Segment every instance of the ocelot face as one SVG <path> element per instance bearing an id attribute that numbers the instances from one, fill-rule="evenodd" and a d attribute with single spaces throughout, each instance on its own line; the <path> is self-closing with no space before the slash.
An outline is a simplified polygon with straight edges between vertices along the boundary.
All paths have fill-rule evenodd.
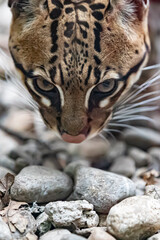
<path id="1" fill-rule="evenodd" d="M 142 68 L 147 63 L 149 48 L 149 42 L 147 22 L 149 0 L 9 0 L 9 6 L 11 6 L 13 16 L 10 34 L 9 46 L 16 68 L 21 74 L 22 81 L 34 99 L 38 104 L 39 110 L 46 125 L 58 133 L 66 142 L 79 143 L 98 134 L 108 122 L 111 118 L 114 105 L 120 98 L 139 78 Z"/>

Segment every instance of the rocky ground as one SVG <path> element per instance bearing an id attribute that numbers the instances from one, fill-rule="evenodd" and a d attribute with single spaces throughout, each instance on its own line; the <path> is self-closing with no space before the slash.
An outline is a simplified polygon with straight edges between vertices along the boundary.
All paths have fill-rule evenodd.
<path id="1" fill-rule="evenodd" d="M 99 135 L 94 139 L 78 145 L 64 143 L 45 127 L 29 106 L 25 104 L 25 99 L 15 91 L 14 87 L 1 80 L 0 87 L 0 240 L 86 240 L 160 240 L 160 234 L 160 115 L 159 110 L 153 112 L 149 115 L 155 120 L 154 125 L 145 121 L 133 121 L 130 128 L 112 128 L 114 134 L 106 135 L 107 139 Z M 4 5 L 4 1 L 0 0 L 0 46 L 7 53 L 7 44 L 9 12 Z M 0 66 L 10 64 L 0 58 Z M 0 79 L 9 77 L 4 75 L 0 67 Z M 117 129 L 121 133 L 116 133 Z M 156 88 L 160 86 L 155 84 Z"/>

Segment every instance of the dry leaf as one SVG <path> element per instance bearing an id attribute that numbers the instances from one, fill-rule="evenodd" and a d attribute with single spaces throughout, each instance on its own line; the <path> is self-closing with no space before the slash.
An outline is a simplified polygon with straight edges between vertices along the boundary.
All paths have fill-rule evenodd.
<path id="1" fill-rule="evenodd" d="M 26 205 L 28 208 L 28 204 L 24 202 L 22 202 L 10 201 L 9 205 L 2 211 L 0 211 L 0 216 L 2 216 L 3 220 L 7 223 L 13 236 L 13 239 L 36 240 L 34 233 L 36 230 L 36 223 L 34 218 L 30 212 L 31 211 L 26 210 Z M 28 235 L 29 237 L 26 236 Z"/>
<path id="2" fill-rule="evenodd" d="M 159 177 L 159 172 L 155 170 L 151 170 L 151 171 L 143 173 L 142 175 L 143 179 L 146 183 L 146 185 L 152 185 L 156 184 L 157 181 L 156 178 Z"/>
<path id="3" fill-rule="evenodd" d="M 11 187 L 14 182 L 14 175 L 10 174 L 12 173 L 8 173 L 1 179 L 0 180 L 0 210 L 1 210 L 6 206 L 8 205 L 10 200 L 10 196 L 9 191 Z"/>

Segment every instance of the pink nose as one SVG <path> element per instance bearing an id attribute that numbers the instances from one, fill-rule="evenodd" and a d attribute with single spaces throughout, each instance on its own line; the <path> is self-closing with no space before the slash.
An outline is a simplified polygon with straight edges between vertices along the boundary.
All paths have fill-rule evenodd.
<path id="1" fill-rule="evenodd" d="M 66 133 L 62 134 L 62 139 L 67 142 L 72 143 L 79 143 L 83 142 L 86 138 L 86 135 L 84 134 L 80 134 L 76 136 L 73 136 Z"/>

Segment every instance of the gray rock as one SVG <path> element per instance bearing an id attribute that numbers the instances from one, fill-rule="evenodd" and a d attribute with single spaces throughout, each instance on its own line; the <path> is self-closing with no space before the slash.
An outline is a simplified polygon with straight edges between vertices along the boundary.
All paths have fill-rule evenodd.
<path id="1" fill-rule="evenodd" d="M 77 229 L 79 228 L 75 229 L 74 233 L 75 233 L 82 236 L 86 237 L 90 235 L 95 229 L 95 228 L 99 228 L 104 231 L 105 231 L 106 233 L 107 229 L 106 227 L 90 227 L 92 228 L 87 228 Z"/>
<path id="2" fill-rule="evenodd" d="M 137 167 L 143 167 L 148 165 L 151 160 L 151 158 L 149 154 L 142 150 L 138 148 L 131 148 L 128 153 L 131 158 L 133 158 L 135 162 Z"/>
<path id="3" fill-rule="evenodd" d="M 160 147 L 153 147 L 149 149 L 148 152 L 151 156 L 157 160 L 158 160 L 159 163 L 160 161 Z"/>
<path id="4" fill-rule="evenodd" d="M 124 200 L 111 208 L 107 217 L 107 228 L 109 232 L 117 238 L 119 239 L 128 240 L 141 240 L 151 236 L 157 232 L 160 228 L 160 202 L 157 200 L 147 196 L 137 196 L 135 197 L 131 197 Z"/>
<path id="5" fill-rule="evenodd" d="M 109 161 L 112 161 L 120 157 L 121 156 L 125 155 L 126 150 L 126 146 L 125 142 L 119 141 L 117 141 L 113 146 L 112 144 L 107 153 L 107 159 L 109 159 Z"/>
<path id="6" fill-rule="evenodd" d="M 9 228 L 7 224 L 3 221 L 2 217 L 0 217 L 0 240 L 12 240 L 12 236 Z"/>
<path id="7" fill-rule="evenodd" d="M 135 163 L 133 159 L 129 157 L 122 156 L 122 157 L 117 158 L 114 162 L 112 166 L 110 167 L 110 171 L 115 173 L 123 175 L 127 177 L 132 177 L 134 174 L 136 170 L 135 165 Z"/>
<path id="8" fill-rule="evenodd" d="M 108 233 L 103 230 L 100 228 L 95 228 L 92 232 L 88 239 L 89 240 L 117 240 L 115 238 Z"/>
<path id="9" fill-rule="evenodd" d="M 0 167 L 0 179 L 4 177 L 7 173 L 10 173 L 14 175 L 14 173 L 10 170 L 4 167 Z"/>
<path id="10" fill-rule="evenodd" d="M 42 236 L 40 239 L 41 240 L 84 240 L 87 239 L 80 236 L 73 234 L 71 234 L 68 230 L 64 229 L 56 229 L 51 231 L 50 231 Z"/>
<path id="11" fill-rule="evenodd" d="M 155 185 L 149 185 L 145 187 L 145 195 L 146 195 L 158 200 L 160 199 L 160 187 Z"/>
<path id="12" fill-rule="evenodd" d="M 69 227 L 73 225 L 73 224 L 78 228 L 89 227 L 93 227 L 97 226 L 99 222 L 99 218 L 95 211 L 93 211 L 93 205 L 84 200 L 80 200 L 76 201 L 63 201 L 51 202 L 46 205 L 45 209 L 45 213 L 47 213 L 52 223 L 55 227 Z"/>
<path id="13" fill-rule="evenodd" d="M 76 169 L 78 166 L 84 166 L 89 167 L 90 164 L 89 161 L 85 160 L 81 159 L 83 160 L 76 160 L 68 164 L 64 170 L 65 173 L 72 177 L 74 176 Z"/>
<path id="14" fill-rule="evenodd" d="M 109 147 L 109 142 L 107 145 L 107 142 L 106 142 L 102 139 L 98 137 L 95 138 L 90 140 L 79 145 L 77 145 L 78 149 L 78 152 L 81 156 L 92 159 L 93 158 L 95 159 L 101 157 L 101 156 L 105 156 Z"/>
<path id="15" fill-rule="evenodd" d="M 0 158 L 0 166 L 4 167 L 8 169 L 9 169 L 14 172 L 15 170 L 15 161 L 8 157 L 4 155 L 1 155 Z"/>
<path id="16" fill-rule="evenodd" d="M 75 184 L 73 193 L 71 195 L 68 200 L 82 200 L 84 199 L 93 204 L 96 211 L 100 213 L 108 213 L 109 209 L 118 202 L 130 196 L 136 195 L 135 194 L 135 186 L 133 182 L 129 179 L 123 176 L 117 175 L 116 174 L 97 169 L 93 168 L 82 167 L 78 167 L 75 172 L 74 179 Z"/>
<path id="17" fill-rule="evenodd" d="M 156 146 L 160 146 L 160 134 L 158 132 L 148 128 L 140 127 L 136 127 L 136 129 L 126 129 L 123 133 L 123 139 L 129 144 L 140 148 L 145 150 L 151 147 Z"/>
<path id="18" fill-rule="evenodd" d="M 19 145 L 17 141 L 4 133 L 4 132 L 0 130 L 0 153 L 1 155 L 5 155 L 9 153 L 10 151 L 14 149 Z"/>
<path id="19" fill-rule="evenodd" d="M 62 240 L 86 240 L 86 238 L 79 236 L 75 234 L 71 234 L 67 236 L 64 236 Z"/>
<path id="20" fill-rule="evenodd" d="M 51 201 L 62 200 L 68 197 L 72 190 L 72 181 L 69 177 L 69 176 L 64 173 L 57 170 L 50 169 L 42 166 L 29 166 L 25 168 L 15 177 L 15 181 L 11 189 L 11 195 L 12 199 L 16 199 L 15 200 L 28 202 L 28 203 L 37 201 L 39 203 L 43 203 Z"/>
<path id="21" fill-rule="evenodd" d="M 46 233 L 40 237 L 40 240 L 63 240 L 64 236 L 69 236 L 71 234 L 68 230 L 64 229 L 56 229 L 51 231 L 50 231 Z"/>
<path id="22" fill-rule="evenodd" d="M 160 240 L 160 233 L 156 234 L 146 240 Z"/>

